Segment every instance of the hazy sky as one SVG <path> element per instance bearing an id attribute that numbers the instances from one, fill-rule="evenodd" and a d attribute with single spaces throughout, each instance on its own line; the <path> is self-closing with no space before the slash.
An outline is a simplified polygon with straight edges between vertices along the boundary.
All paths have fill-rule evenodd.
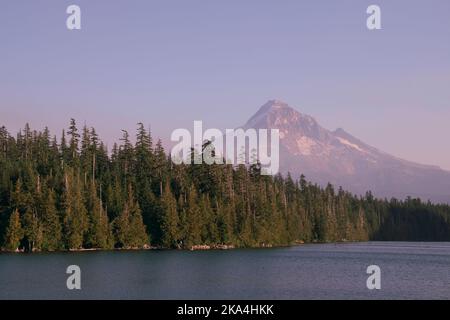
<path id="1" fill-rule="evenodd" d="M 154 134 L 168 140 L 171 130 L 181 127 L 191 128 L 194 120 L 203 120 L 208 127 L 232 128 L 242 124 L 266 101 L 274 98 L 286 101 L 300 111 L 312 115 L 329 130 L 340 127 L 373 146 L 405 159 L 450 168 L 450 0 L 413 1 L 409 0 L 276 1 L 272 0 L 151 0 L 135 1 L 65 0 L 43 1 L 2 0 L 0 14 L 0 125 L 5 125 L 14 133 L 27 122 L 39 130 L 47 124 L 58 136 L 71 117 L 96 127 L 102 138 L 110 143 L 120 137 L 121 129 L 134 130 L 136 123 L 141 121 L 151 126 Z M 379 4 L 382 10 L 382 31 L 369 31 L 366 27 L 366 9 L 369 4 Z M 82 31 L 69 31 L 66 27 L 66 7 L 71 4 L 80 5 L 82 12 Z"/>

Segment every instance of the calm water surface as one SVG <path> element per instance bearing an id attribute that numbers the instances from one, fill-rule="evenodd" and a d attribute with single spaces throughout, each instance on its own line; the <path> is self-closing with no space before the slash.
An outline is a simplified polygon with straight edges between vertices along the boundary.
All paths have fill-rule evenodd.
<path id="1" fill-rule="evenodd" d="M 0 254 L 0 299 L 450 299 L 450 243 L 371 242 L 352 244 L 317 244 L 286 248 L 195 252 L 173 251 L 98 252 L 32 254 Z M 371 291 L 366 288 L 366 267 L 374 264 L 380 266 L 382 273 L 382 289 Z M 70 265 L 79 265 L 82 271 L 82 289 L 70 291 L 66 287 L 66 268 Z"/>

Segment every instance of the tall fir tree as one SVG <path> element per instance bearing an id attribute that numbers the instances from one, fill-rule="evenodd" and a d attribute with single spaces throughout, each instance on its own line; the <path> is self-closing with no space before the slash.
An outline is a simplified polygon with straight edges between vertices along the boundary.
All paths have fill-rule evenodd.
<path id="1" fill-rule="evenodd" d="M 132 248 L 141 248 L 149 244 L 149 236 L 147 235 L 145 226 L 143 222 L 140 208 L 134 197 L 131 186 L 128 187 L 128 199 L 122 212 L 113 222 L 115 239 L 116 239 L 116 247 L 129 249 Z"/>
<path id="2" fill-rule="evenodd" d="M 185 247 L 189 248 L 196 245 L 201 245 L 201 236 L 202 226 L 201 213 L 200 208 L 198 204 L 198 199 L 197 192 L 193 184 L 189 191 L 189 195 L 186 212 L 186 222 Z"/>
<path id="3" fill-rule="evenodd" d="M 16 209 L 10 216 L 8 228 L 6 229 L 5 244 L 5 248 L 10 251 L 17 251 L 19 247 L 21 239 L 24 237 L 24 232 L 21 224 L 19 211 Z"/>
<path id="4" fill-rule="evenodd" d="M 91 181 L 90 185 L 88 198 L 89 198 L 87 207 L 88 207 L 89 226 L 89 230 L 87 236 L 87 246 L 91 248 L 110 249 L 113 247 L 113 238 L 109 221 L 106 211 L 103 207 L 102 200 L 98 197 L 95 183 Z"/>
<path id="5" fill-rule="evenodd" d="M 169 248 L 174 248 L 179 246 L 179 239 L 180 235 L 179 230 L 179 220 L 177 208 L 177 204 L 176 200 L 171 191 L 169 183 L 166 183 L 164 189 L 161 200 L 162 211 L 161 226 L 162 231 L 163 235 L 162 241 L 162 245 Z"/>
<path id="6" fill-rule="evenodd" d="M 46 251 L 54 251 L 62 248 L 62 230 L 61 223 L 56 206 L 55 199 L 55 192 L 52 190 L 48 190 L 44 206 L 41 220 L 42 232 L 42 249 Z"/>
<path id="7" fill-rule="evenodd" d="M 82 186 L 79 175 L 73 173 L 73 169 L 65 173 L 65 178 L 63 198 L 63 205 L 64 215 L 63 222 L 66 248 L 71 250 L 80 249 L 83 247 L 84 240 L 89 227 L 89 223 L 87 213 L 84 202 L 82 190 Z"/>

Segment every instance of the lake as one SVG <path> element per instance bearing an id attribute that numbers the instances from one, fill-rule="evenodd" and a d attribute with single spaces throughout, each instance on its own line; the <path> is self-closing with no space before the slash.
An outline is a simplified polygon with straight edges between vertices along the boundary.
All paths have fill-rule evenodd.
<path id="1" fill-rule="evenodd" d="M 22 254 L 0 254 L 0 299 L 450 299 L 450 243 L 374 242 L 365 243 L 314 244 L 285 248 L 228 250 L 218 251 L 122 251 Z M 70 265 L 78 265 L 81 269 L 81 290 L 68 290 L 66 286 L 66 268 Z M 368 265 L 378 265 L 381 269 L 381 290 L 368 290 L 366 286 Z"/>

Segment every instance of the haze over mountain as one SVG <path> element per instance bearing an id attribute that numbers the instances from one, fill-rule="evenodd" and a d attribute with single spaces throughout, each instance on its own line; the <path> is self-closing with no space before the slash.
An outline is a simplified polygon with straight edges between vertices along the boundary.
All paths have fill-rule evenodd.
<path id="1" fill-rule="evenodd" d="M 398 158 L 375 148 L 354 137 L 341 128 L 334 131 L 330 131 L 324 128 L 312 117 L 297 111 L 284 102 L 276 100 L 271 100 L 262 106 L 257 113 L 249 119 L 243 128 L 268 129 L 280 129 L 280 172 L 285 173 L 289 172 L 297 179 L 302 173 L 311 181 L 325 186 L 328 182 L 357 194 L 363 194 L 370 189 L 375 196 L 389 198 L 394 197 L 402 199 L 408 196 L 417 197 L 435 202 L 450 202 L 450 172 L 443 170 L 439 167 L 419 164 Z"/>

